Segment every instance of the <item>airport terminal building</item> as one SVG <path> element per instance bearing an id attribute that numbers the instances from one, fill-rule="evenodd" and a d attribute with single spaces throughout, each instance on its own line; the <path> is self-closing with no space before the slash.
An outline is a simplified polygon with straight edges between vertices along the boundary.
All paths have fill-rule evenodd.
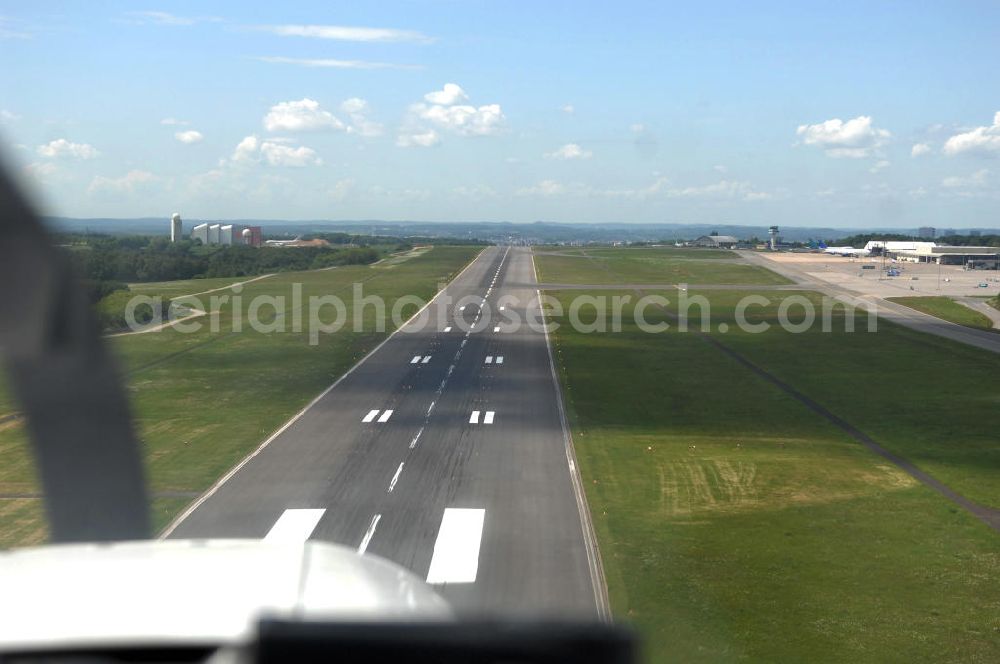
<path id="1" fill-rule="evenodd" d="M 874 254 L 884 254 L 890 258 L 905 262 L 922 263 L 936 263 L 944 265 L 961 265 L 973 269 L 1000 269 L 1000 248 L 984 246 L 959 246 L 939 245 L 933 242 L 921 241 L 869 241 L 865 247 Z"/>

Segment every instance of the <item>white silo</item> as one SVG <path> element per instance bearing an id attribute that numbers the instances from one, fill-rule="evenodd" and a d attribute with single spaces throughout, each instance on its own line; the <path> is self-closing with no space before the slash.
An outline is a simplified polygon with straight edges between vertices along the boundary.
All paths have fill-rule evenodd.
<path id="1" fill-rule="evenodd" d="M 171 242 L 176 243 L 182 239 L 182 220 L 179 213 L 173 213 L 170 222 L 170 234 Z"/>

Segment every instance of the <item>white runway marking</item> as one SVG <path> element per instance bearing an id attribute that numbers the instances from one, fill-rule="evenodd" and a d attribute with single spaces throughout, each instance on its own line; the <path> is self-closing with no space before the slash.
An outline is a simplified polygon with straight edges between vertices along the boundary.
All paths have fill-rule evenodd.
<path id="1" fill-rule="evenodd" d="M 272 527 L 263 540 L 270 542 L 303 542 L 308 539 L 326 510 L 322 509 L 286 509 Z"/>
<path id="2" fill-rule="evenodd" d="M 379 410 L 370 410 L 368 414 L 364 416 L 362 420 L 364 423 L 368 423 L 372 422 L 379 412 Z"/>
<path id="3" fill-rule="evenodd" d="M 503 364 L 504 360 L 504 356 L 497 356 L 496 360 L 496 364 Z"/>
<path id="4" fill-rule="evenodd" d="M 484 424 L 492 424 L 494 420 L 495 411 L 486 411 L 484 418 Z"/>
<path id="5" fill-rule="evenodd" d="M 471 414 L 469 421 L 469 423 L 475 424 L 479 424 L 479 420 L 480 410 L 474 410 Z"/>
<path id="6" fill-rule="evenodd" d="M 378 422 L 383 423 L 387 421 L 391 416 L 394 411 L 390 409 L 391 410 L 385 410 L 382 414 L 378 419 Z"/>
<path id="7" fill-rule="evenodd" d="M 447 326 L 449 327 L 445 327 L 443 331 L 446 333 L 450 332 L 452 328 L 453 327 Z"/>
<path id="8" fill-rule="evenodd" d="M 410 442 L 409 446 L 410 450 L 415 448 L 420 437 L 424 429 L 422 426 L 421 428 Z"/>
<path id="9" fill-rule="evenodd" d="M 391 493 L 395 486 L 403 469 L 404 463 L 401 462 L 398 467 L 394 475 L 391 480 L 390 484 L 388 488 L 387 493 Z"/>
<path id="10" fill-rule="evenodd" d="M 485 360 L 485 364 L 492 364 L 493 360 L 493 356 L 487 356 Z"/>
<path id="11" fill-rule="evenodd" d="M 461 306 L 460 309 L 460 311 L 464 311 L 466 307 L 465 306 Z"/>
<path id="12" fill-rule="evenodd" d="M 444 513 L 435 544 L 426 582 L 433 584 L 462 583 L 473 583 L 476 579 L 485 513 L 485 509 L 446 508 Z"/>
<path id="13" fill-rule="evenodd" d="M 499 326 L 495 326 L 493 331 L 496 333 L 500 332 L 500 328 Z"/>
<path id="14" fill-rule="evenodd" d="M 419 362 L 421 358 L 422 357 L 418 355 L 413 357 L 410 363 L 413 364 L 415 364 Z"/>
<path id="15" fill-rule="evenodd" d="M 431 360 L 431 356 L 424 356 L 421 362 L 422 364 L 426 364 Z"/>
<path id="16" fill-rule="evenodd" d="M 375 532 L 375 530 L 381 518 L 381 514 L 374 515 L 358 549 L 358 553 L 362 554 L 366 551 L 371 540 Z"/>
<path id="17" fill-rule="evenodd" d="M 430 415 L 436 403 L 436 401 L 432 401 L 426 413 L 426 417 Z"/>
<path id="18" fill-rule="evenodd" d="M 505 310 L 505 306 L 503 305 L 502 304 L 499 308 L 499 311 L 503 311 Z"/>

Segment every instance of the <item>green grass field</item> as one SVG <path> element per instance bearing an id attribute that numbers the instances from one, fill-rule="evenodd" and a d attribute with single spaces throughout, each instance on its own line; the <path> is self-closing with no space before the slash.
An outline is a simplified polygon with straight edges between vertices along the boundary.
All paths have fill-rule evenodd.
<path id="1" fill-rule="evenodd" d="M 171 329 L 158 333 L 123 336 L 111 341 L 126 373 L 137 428 L 144 444 L 153 494 L 168 495 L 154 499 L 155 526 L 162 527 L 183 507 L 390 333 L 392 322 L 384 332 L 375 331 L 375 308 L 365 308 L 363 332 L 352 332 L 352 284 L 363 283 L 365 296 L 379 295 L 390 305 L 403 295 L 415 295 L 426 301 L 482 249 L 471 247 L 438 247 L 387 269 L 359 266 L 298 273 L 284 273 L 243 286 L 244 333 L 232 332 L 232 303 L 212 307 L 208 295 L 203 302 L 205 310 L 219 310 L 218 332 L 211 332 L 208 317 L 199 319 L 204 329 L 187 335 Z M 342 331 L 321 338 L 317 346 L 307 344 L 307 321 L 300 333 L 292 332 L 292 283 L 301 283 L 303 296 L 333 294 L 346 301 L 348 319 Z M 0 423 L 0 494 L 33 493 L 39 491 L 20 422 Z M 40 499 L 0 499 L 0 547 L 38 543 L 46 537 Z M 247 303 L 256 295 L 284 296 L 280 317 L 265 307 L 259 317 L 263 322 L 284 320 L 287 332 L 261 335 L 251 330 L 245 320 Z M 230 278 L 215 284 L 203 279 L 170 284 L 177 295 L 198 292 L 236 281 Z M 163 284 L 149 285 L 148 292 L 164 293 Z M 404 309 L 403 320 L 416 311 L 415 304 Z"/>
<path id="2" fill-rule="evenodd" d="M 1000 537 L 977 520 L 865 448 L 799 402 L 692 333 L 684 333 L 652 307 L 646 319 L 671 323 L 670 332 L 647 335 L 626 322 L 621 333 L 581 333 L 564 326 L 553 337 L 578 458 L 598 536 L 614 611 L 635 624 L 646 640 L 647 661 L 991 661 L 1000 651 Z M 746 292 L 704 291 L 712 311 L 712 335 L 959 491 L 988 505 L 1000 507 L 1000 447 L 994 429 L 1000 358 L 883 322 L 876 333 L 845 333 L 838 317 L 831 332 L 749 334 L 738 330 L 732 312 Z M 750 309 L 749 322 L 775 321 L 778 298 L 794 293 L 760 293 L 770 305 Z M 580 292 L 555 292 L 565 307 Z M 550 257 L 537 258 L 540 272 Z M 661 292 L 676 301 L 677 292 Z"/>
<path id="3" fill-rule="evenodd" d="M 612 285 L 621 283 L 642 284 L 751 284 L 762 285 L 789 284 L 788 280 L 766 269 L 741 262 L 737 252 L 669 247 L 659 248 L 639 247 L 622 249 L 600 248 L 561 251 L 540 256 L 537 265 L 539 281 L 545 283 Z"/>
<path id="4" fill-rule="evenodd" d="M 933 296 L 929 297 L 898 297 L 888 298 L 889 300 L 942 319 L 961 325 L 978 329 L 992 330 L 992 321 L 986 316 L 948 297 L 942 296 Z"/>

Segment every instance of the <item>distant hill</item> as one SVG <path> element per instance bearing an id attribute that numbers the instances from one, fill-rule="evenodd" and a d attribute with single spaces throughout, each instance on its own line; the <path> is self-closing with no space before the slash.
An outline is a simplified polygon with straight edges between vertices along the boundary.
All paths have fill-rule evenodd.
<path id="1" fill-rule="evenodd" d="M 298 221 L 258 219 L 184 219 L 185 236 L 194 225 L 202 223 L 235 223 L 261 226 L 266 237 L 294 237 L 300 234 L 338 231 L 360 234 L 501 240 L 511 237 L 524 240 L 546 242 L 625 242 L 691 239 L 714 232 L 743 239 L 767 237 L 767 227 L 730 224 L 664 223 L 650 224 L 609 223 L 605 224 L 539 222 L 527 223 L 499 222 L 451 222 L 356 220 L 346 221 L 313 220 Z M 67 232 L 92 232 L 116 234 L 168 235 L 168 218 L 136 218 L 132 219 L 47 217 L 45 221 L 52 230 Z M 852 227 L 826 228 L 782 226 L 780 236 L 787 241 L 805 241 L 811 239 L 831 239 L 864 233 L 915 233 L 917 229 L 885 228 L 877 229 Z M 985 234 L 995 231 L 977 228 Z"/>

